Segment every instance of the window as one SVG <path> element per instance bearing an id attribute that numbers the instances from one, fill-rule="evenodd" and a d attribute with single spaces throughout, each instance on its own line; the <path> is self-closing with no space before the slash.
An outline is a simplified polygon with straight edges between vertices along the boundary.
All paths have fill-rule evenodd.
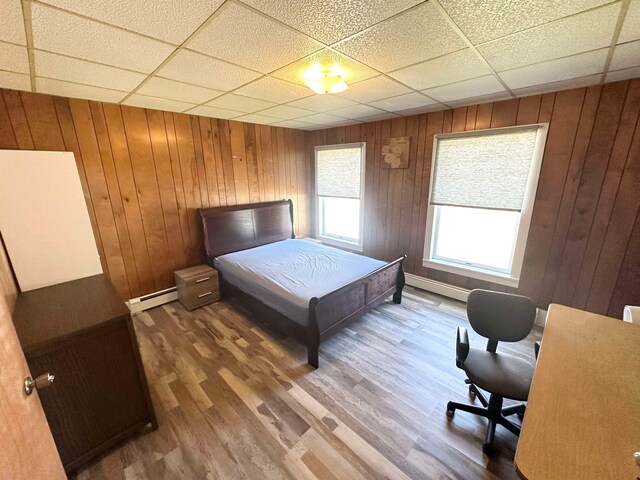
<path id="1" fill-rule="evenodd" d="M 435 136 L 423 266 L 516 287 L 519 279 L 543 154 L 548 124 L 532 125 L 439 135 Z"/>
<path id="2" fill-rule="evenodd" d="M 363 211 L 364 199 L 364 167 L 365 143 L 350 144 L 316 147 L 315 151 L 316 179 L 316 201 L 317 237 L 329 244 L 362 252 Z"/>

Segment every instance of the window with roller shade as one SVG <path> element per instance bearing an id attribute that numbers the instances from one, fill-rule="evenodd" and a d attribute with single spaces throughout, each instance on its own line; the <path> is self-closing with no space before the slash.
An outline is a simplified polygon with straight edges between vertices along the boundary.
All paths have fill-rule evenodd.
<path id="1" fill-rule="evenodd" d="M 512 286 L 518 285 L 547 133 L 547 124 L 531 125 L 438 135 L 434 137 L 432 167 L 423 266 Z"/>
<path id="2" fill-rule="evenodd" d="M 317 237 L 321 239 L 326 243 L 361 251 L 362 247 L 364 180 L 364 143 L 315 147 L 316 185 L 316 201 Z"/>

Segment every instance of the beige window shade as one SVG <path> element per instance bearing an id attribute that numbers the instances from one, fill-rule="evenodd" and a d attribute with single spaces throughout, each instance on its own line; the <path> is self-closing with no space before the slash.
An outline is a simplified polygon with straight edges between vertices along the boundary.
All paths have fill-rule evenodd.
<path id="1" fill-rule="evenodd" d="M 361 186 L 362 151 L 360 146 L 354 147 L 343 147 L 327 149 L 321 149 L 316 152 L 317 172 L 317 196 L 349 198 L 360 198 Z"/>
<path id="2" fill-rule="evenodd" d="M 468 135 L 437 138 L 431 197 L 431 204 L 436 205 L 472 207 L 516 211 L 521 210 L 534 153 L 539 126 L 533 125 L 522 128 Z"/>

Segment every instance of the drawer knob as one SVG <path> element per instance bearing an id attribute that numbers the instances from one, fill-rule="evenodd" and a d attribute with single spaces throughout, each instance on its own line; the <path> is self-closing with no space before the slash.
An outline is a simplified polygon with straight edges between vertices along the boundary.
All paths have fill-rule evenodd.
<path id="1" fill-rule="evenodd" d="M 206 277 L 196 280 L 196 283 L 200 283 L 206 281 L 210 279 L 210 277 Z"/>
<path id="2" fill-rule="evenodd" d="M 48 372 L 39 376 L 35 380 L 28 376 L 24 379 L 24 390 L 26 395 L 30 395 L 35 389 L 41 389 L 50 386 L 54 381 L 56 377 L 52 374 Z"/>
<path id="3" fill-rule="evenodd" d="M 198 298 L 202 298 L 204 297 L 212 294 L 212 292 L 208 292 L 198 295 Z"/>

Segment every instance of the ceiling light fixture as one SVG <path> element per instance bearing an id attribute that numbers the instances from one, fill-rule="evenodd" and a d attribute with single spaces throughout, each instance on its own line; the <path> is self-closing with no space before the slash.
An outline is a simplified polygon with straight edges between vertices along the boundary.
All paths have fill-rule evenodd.
<path id="1" fill-rule="evenodd" d="M 321 94 L 338 93 L 347 90 L 349 87 L 344 78 L 346 75 L 344 71 L 339 65 L 335 65 L 331 68 L 325 68 L 315 62 L 311 68 L 303 73 L 302 77 L 307 86 L 317 93 Z"/>

